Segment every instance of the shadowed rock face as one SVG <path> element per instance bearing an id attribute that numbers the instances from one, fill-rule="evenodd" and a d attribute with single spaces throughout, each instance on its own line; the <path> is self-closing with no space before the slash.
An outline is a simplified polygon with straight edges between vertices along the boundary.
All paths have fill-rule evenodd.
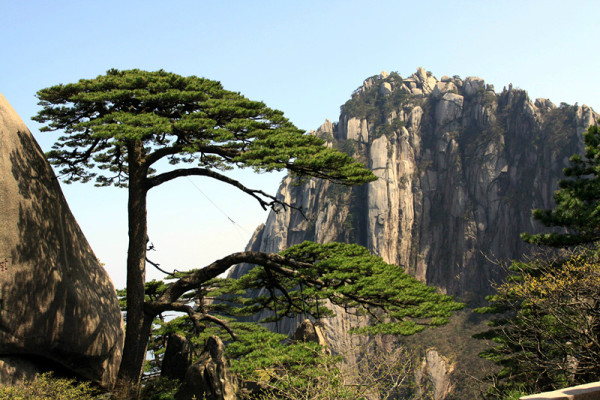
<path id="1" fill-rule="evenodd" d="M 176 400 L 190 400 L 195 399 L 218 400 L 235 400 L 237 396 L 236 392 L 238 384 L 235 375 L 229 371 L 229 364 L 224 354 L 225 348 L 223 343 L 219 337 L 215 336 L 211 336 L 207 341 L 205 348 L 198 360 L 187 369 L 183 383 L 180 389 L 175 396 Z"/>
<path id="2" fill-rule="evenodd" d="M 26 368 L 14 365 L 30 364 L 30 370 L 61 368 L 109 387 L 114 383 L 121 357 L 124 333 L 121 314 L 115 289 L 107 273 L 100 265 L 70 211 L 54 174 L 30 132 L 4 97 L 0 93 L 0 197 L 0 219 L 2 226 L 0 233 L 0 380 L 9 371 L 12 380 L 27 376 Z"/>

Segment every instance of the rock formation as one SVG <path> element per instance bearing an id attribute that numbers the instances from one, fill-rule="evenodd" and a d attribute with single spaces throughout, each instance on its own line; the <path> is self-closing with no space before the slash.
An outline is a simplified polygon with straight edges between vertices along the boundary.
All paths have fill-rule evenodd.
<path id="1" fill-rule="evenodd" d="M 177 333 L 172 333 L 168 339 L 166 348 L 161 367 L 161 376 L 182 381 L 184 380 L 187 369 L 192 364 L 193 354 L 193 347 L 191 343 L 184 335 Z"/>
<path id="2" fill-rule="evenodd" d="M 309 342 L 313 342 L 325 347 L 327 346 L 327 342 L 320 326 L 316 325 L 308 319 L 304 319 L 292 336 L 292 341 Z"/>
<path id="3" fill-rule="evenodd" d="M 398 265 L 422 281 L 472 303 L 481 302 L 490 291 L 492 282 L 503 277 L 504 271 L 490 260 L 504 261 L 520 257 L 528 249 L 519 236 L 521 232 L 538 232 L 541 227 L 531 217 L 532 208 L 552 208 L 552 195 L 570 156 L 582 150 L 581 134 L 596 120 L 596 114 L 587 106 L 555 105 L 547 99 L 530 100 L 526 92 L 509 86 L 498 93 L 481 78 L 442 77 L 440 81 L 420 67 L 416 73 L 407 78 L 385 73 L 366 79 L 342 108 L 338 123 L 326 121 L 314 134 L 326 140 L 328 145 L 344 151 L 365 163 L 380 179 L 360 187 L 346 188 L 313 178 L 299 185 L 291 176 L 283 180 L 278 193 L 279 199 L 302 209 L 303 213 L 290 209 L 270 214 L 265 224 L 258 228 L 248 246 L 248 250 L 276 252 L 305 240 L 320 242 L 336 241 L 357 243 L 365 246 L 389 263 Z M 342 349 L 353 339 L 344 333 L 360 322 L 339 314 L 333 319 L 323 321 L 331 349 Z M 299 321 L 290 320 L 279 324 L 280 333 L 293 333 Z M 242 265 L 230 272 L 232 277 L 240 276 L 250 267 Z"/>
<path id="4" fill-rule="evenodd" d="M 435 400 L 441 400 L 451 393 L 453 388 L 450 376 L 454 369 L 454 365 L 439 354 L 437 350 L 428 348 L 423 357 L 421 367 L 415 370 L 415 381 L 419 399 L 425 397 L 427 393 L 422 392 L 422 388 L 427 387 L 430 381 L 432 389 L 431 397 Z"/>
<path id="5" fill-rule="evenodd" d="M 56 177 L 30 132 L 4 97 L 0 95 L 0 216 L 2 224 L 0 235 L 0 383 L 11 383 L 30 376 L 36 372 L 49 369 L 79 376 L 109 387 L 114 383 L 121 356 L 124 335 L 122 318 L 114 286 L 92 251 L 69 209 Z"/>
<path id="6" fill-rule="evenodd" d="M 555 105 L 545 98 L 531 102 L 524 90 L 509 87 L 498 94 L 480 78 L 447 78 L 440 82 L 420 67 L 417 73 L 404 79 L 394 72 L 368 78 L 343 107 L 338 123 L 325 122 L 314 134 L 326 139 L 329 145 L 348 152 L 366 164 L 380 179 L 357 188 L 347 188 L 312 179 L 298 186 L 291 177 L 285 178 L 279 190 L 279 199 L 302 208 L 306 218 L 298 211 L 290 210 L 270 214 L 247 248 L 274 253 L 304 240 L 354 242 L 365 246 L 389 263 L 400 265 L 423 282 L 437 286 L 447 293 L 480 298 L 489 291 L 491 281 L 498 277 L 498 270 L 488 261 L 489 256 L 508 259 L 520 256 L 526 248 L 518 236 L 523 231 L 536 232 L 540 228 L 531 218 L 532 208 L 551 207 L 553 193 L 570 156 L 581 149 L 581 135 L 594 120 L 595 113 L 587 106 Z M 236 277 L 243 269 L 239 268 L 231 273 Z"/>
<path id="7" fill-rule="evenodd" d="M 224 345 L 220 338 L 216 336 L 212 336 L 208 339 L 204 350 L 196 362 L 191 365 L 187 370 L 183 384 L 175 397 L 178 400 L 204 399 L 209 400 L 236 400 L 237 382 L 234 375 L 229 370 L 228 362 L 224 354 Z"/>

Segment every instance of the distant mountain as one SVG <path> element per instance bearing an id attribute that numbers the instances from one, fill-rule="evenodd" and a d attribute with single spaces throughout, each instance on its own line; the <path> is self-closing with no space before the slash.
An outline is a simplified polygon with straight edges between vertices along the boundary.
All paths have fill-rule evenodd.
<path id="1" fill-rule="evenodd" d="M 504 273 L 491 259 L 508 260 L 520 257 L 527 250 L 519 235 L 523 232 L 538 232 L 541 228 L 531 217 L 532 208 L 552 208 L 552 195 L 570 156 L 582 150 L 582 133 L 593 123 L 597 115 L 587 106 L 555 105 L 547 99 L 530 100 L 526 91 L 509 86 L 498 93 L 481 78 L 435 77 L 421 68 L 408 78 L 385 72 L 367 79 L 342 107 L 338 123 L 326 121 L 314 134 L 326 140 L 328 145 L 345 151 L 365 163 L 380 179 L 356 188 L 345 188 L 314 178 L 299 184 L 290 176 L 283 180 L 278 195 L 283 201 L 302 208 L 302 213 L 293 209 L 271 212 L 265 224 L 258 229 L 248 246 L 249 250 L 275 252 L 306 240 L 321 242 L 337 241 L 358 243 L 365 246 L 388 262 L 402 267 L 420 280 L 467 301 L 481 302 L 491 290 L 491 282 L 502 277 Z M 327 334 L 334 347 L 342 347 L 350 340 L 345 333 L 349 325 L 358 323 L 339 313 L 335 319 L 324 321 Z M 292 332 L 298 320 L 287 320 L 278 325 L 280 332 Z M 235 277 L 245 273 L 249 267 L 242 265 L 230 272 Z"/>
<path id="2" fill-rule="evenodd" d="M 365 163 L 381 179 L 366 185 L 351 189 L 312 179 L 298 186 L 291 177 L 283 179 L 278 195 L 287 202 L 302 207 L 305 217 L 294 209 L 271 214 L 247 247 L 256 250 L 275 252 L 305 240 L 355 242 L 367 247 L 390 263 L 401 265 L 419 279 L 452 294 L 480 297 L 490 290 L 490 281 L 499 276 L 487 257 L 493 256 L 503 259 L 520 257 L 525 246 L 518 236 L 522 231 L 535 232 L 541 228 L 531 219 L 531 209 L 552 206 L 552 195 L 570 156 L 581 149 L 581 135 L 594 120 L 595 113 L 587 106 L 556 105 L 545 99 L 530 100 L 526 91 L 510 86 L 498 94 L 480 78 L 442 77 L 440 81 L 420 67 L 416 73 L 407 78 L 385 73 L 366 79 L 341 108 L 339 123 L 325 122 L 314 134 L 327 140 L 328 145 L 344 150 Z"/>

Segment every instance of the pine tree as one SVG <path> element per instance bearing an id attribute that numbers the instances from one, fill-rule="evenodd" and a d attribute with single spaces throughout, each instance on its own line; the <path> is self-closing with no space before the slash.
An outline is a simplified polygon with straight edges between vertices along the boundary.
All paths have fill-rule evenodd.
<path id="1" fill-rule="evenodd" d="M 47 124 L 43 130 L 64 132 L 47 156 L 66 182 L 93 181 L 100 186 L 126 187 L 128 191 L 128 244 L 126 301 L 127 325 L 124 351 L 119 376 L 123 382 L 139 382 L 154 318 L 166 310 L 185 312 L 198 330 L 208 323 L 217 324 L 236 337 L 225 319 L 205 308 L 192 307 L 188 300 L 214 289 L 217 276 L 239 262 L 252 263 L 261 266 L 241 281 L 249 285 L 261 285 L 272 291 L 269 299 L 256 299 L 260 304 L 244 304 L 245 312 L 278 305 L 277 314 L 299 312 L 300 296 L 291 289 L 302 282 L 310 299 L 301 306 L 316 307 L 321 297 L 377 316 L 373 309 L 387 310 L 395 320 L 382 320 L 378 330 L 404 334 L 416 332 L 425 326 L 443 323 L 449 312 L 460 307 L 448 297 L 437 295 L 433 289 L 413 291 L 419 284 L 399 271 L 394 273 L 380 261 L 375 261 L 362 250 L 343 247 L 336 248 L 343 256 L 335 258 L 330 248 L 304 246 L 283 255 L 248 252 L 232 254 L 203 268 L 181 275 L 158 295 L 145 297 L 145 275 L 148 238 L 146 200 L 149 190 L 171 180 L 186 176 L 205 176 L 233 186 L 255 199 L 265 209 L 292 206 L 259 189 L 250 188 L 223 173 L 230 168 L 251 168 L 258 172 L 287 170 L 293 175 L 326 179 L 344 185 L 353 185 L 373 181 L 377 177 L 348 155 L 324 146 L 323 140 L 299 130 L 278 111 L 222 88 L 220 83 L 195 76 L 185 77 L 163 71 L 109 70 L 105 75 L 40 90 L 38 96 L 42 109 L 33 120 Z M 165 160 L 174 166 L 163 171 L 155 171 Z M 227 283 L 233 294 L 242 289 Z"/>
<path id="2" fill-rule="evenodd" d="M 371 172 L 347 155 L 324 146 L 322 140 L 312 135 L 305 135 L 284 117 L 282 112 L 268 108 L 264 103 L 249 100 L 238 93 L 225 90 L 219 82 L 193 76 L 185 77 L 163 71 L 149 72 L 138 70 L 109 70 L 106 74 L 93 79 L 83 79 L 76 83 L 49 87 L 37 93 L 42 109 L 33 119 L 46 125 L 42 131 L 60 130 L 64 133 L 47 156 L 66 182 L 86 182 L 93 180 L 100 186 L 128 187 L 128 228 L 129 238 L 127 268 L 127 328 L 120 378 L 135 382 L 139 380 L 153 318 L 145 316 L 144 294 L 147 236 L 146 200 L 148 191 L 161 184 L 183 176 L 205 176 L 233 186 L 257 200 L 263 208 L 287 206 L 275 197 L 260 190 L 247 187 L 222 172 L 234 167 L 251 168 L 258 172 L 287 170 L 294 174 L 327 179 L 346 185 L 358 184 L 376 179 Z M 159 173 L 154 170 L 163 159 L 174 165 L 196 164 L 194 166 L 174 168 Z"/>
<path id="3" fill-rule="evenodd" d="M 571 166 L 563 170 L 567 179 L 562 179 L 554 196 L 556 207 L 550 210 L 535 209 L 532 216 L 547 226 L 565 228 L 566 233 L 522 234 L 524 241 L 537 245 L 562 248 L 546 257 L 540 256 L 527 262 L 513 262 L 510 268 L 512 272 L 504 284 L 498 287 L 496 295 L 488 297 L 491 305 L 475 311 L 504 315 L 490 322 L 492 329 L 475 337 L 494 340 L 496 345 L 480 355 L 501 365 L 501 370 L 493 377 L 496 382 L 490 392 L 501 397 L 512 391 L 526 393 L 552 390 L 599 379 L 600 375 L 597 360 L 600 353 L 600 316 L 597 309 L 600 304 L 600 263 L 597 243 L 600 238 L 600 129 L 594 124 L 583 134 L 585 152 L 583 156 L 577 154 L 570 157 Z"/>
<path id="4" fill-rule="evenodd" d="M 572 246 L 592 243 L 600 240 L 600 128 L 596 125 L 592 125 L 583 135 L 585 150 L 583 157 L 577 154 L 570 158 L 571 166 L 564 170 L 564 174 L 567 178 L 558 181 L 559 189 L 554 193 L 555 208 L 550 210 L 537 209 L 533 211 L 534 218 L 549 227 L 562 227 L 567 229 L 568 233 L 523 234 L 522 238 L 528 243 L 558 247 Z"/>

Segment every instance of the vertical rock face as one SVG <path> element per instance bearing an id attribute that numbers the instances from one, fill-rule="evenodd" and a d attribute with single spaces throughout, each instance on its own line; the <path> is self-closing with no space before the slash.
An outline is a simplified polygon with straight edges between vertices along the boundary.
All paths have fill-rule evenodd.
<path id="1" fill-rule="evenodd" d="M 552 208 L 554 191 L 571 154 L 582 151 L 582 134 L 596 119 L 596 114 L 587 106 L 555 105 L 545 98 L 531 101 L 525 91 L 510 86 L 498 93 L 481 78 L 442 77 L 440 81 L 420 67 L 416 73 L 407 78 L 385 73 L 366 79 L 342 108 L 338 124 L 327 121 L 314 134 L 326 140 L 327 145 L 349 153 L 369 167 L 379 179 L 362 187 L 344 188 L 324 181 L 311 179 L 299 185 L 290 177 L 284 178 L 278 193 L 280 199 L 303 209 L 306 218 L 293 209 L 270 214 L 265 224 L 258 229 L 247 248 L 256 251 L 276 252 L 305 240 L 320 242 L 339 241 L 362 244 L 391 264 L 396 264 L 422 281 L 467 300 L 481 301 L 491 290 L 491 282 L 503 277 L 503 271 L 492 260 L 508 260 L 520 257 L 527 249 L 519 235 L 523 232 L 538 232 L 542 228 L 531 217 L 532 208 Z M 338 312 L 335 318 L 322 321 L 331 350 L 339 353 L 360 341 L 346 331 L 364 322 Z M 435 360 L 432 351 L 427 353 L 425 361 L 435 387 L 436 398 L 443 398 L 451 387 L 448 366 Z M 293 333 L 300 319 L 279 322 L 279 333 Z M 241 265 L 230 272 L 233 277 L 243 274 L 250 267 Z"/>
<path id="2" fill-rule="evenodd" d="M 536 232 L 541 228 L 531 219 L 531 209 L 551 207 L 553 193 L 570 156 L 581 149 L 581 135 L 594 120 L 595 113 L 587 106 L 553 105 L 549 100 L 539 99 L 532 103 L 525 91 L 509 87 L 498 94 L 480 78 L 470 77 L 465 79 L 444 77 L 441 82 L 420 67 L 416 74 L 404 79 L 395 73 L 384 73 L 367 79 L 343 107 L 338 124 L 327 122 L 313 133 L 327 140 L 329 145 L 347 152 L 365 163 L 380 179 L 358 188 L 343 188 L 320 180 L 310 180 L 298 187 L 289 176 L 281 184 L 279 195 L 282 200 L 301 207 L 308 218 L 293 210 L 272 214 L 249 246 L 254 250 L 275 252 L 305 240 L 355 242 L 365 246 L 389 263 L 400 265 L 423 282 L 437 286 L 447 293 L 481 299 L 500 274 L 488 258 L 509 259 L 519 257 L 526 248 L 518 236 L 523 231 Z"/>
<path id="3" fill-rule="evenodd" d="M 0 231 L 0 375 L 5 383 L 27 376 L 28 371 L 44 369 L 62 369 L 107 386 L 114 384 L 121 357 L 123 341 L 123 323 L 114 286 L 94 255 L 71 213 L 55 176 L 30 132 L 4 97 L 0 95 L 0 216 L 3 225 Z"/>
<path id="4" fill-rule="evenodd" d="M 193 347 L 191 343 L 184 335 L 177 333 L 172 333 L 168 340 L 161 368 L 161 376 L 182 381 L 184 380 L 187 369 L 192 364 L 193 354 Z"/>
<path id="5" fill-rule="evenodd" d="M 422 390 L 423 387 L 427 387 L 427 383 L 430 382 L 432 387 L 431 397 L 435 400 L 441 400 L 446 398 L 452 391 L 453 387 L 450 376 L 454 369 L 454 365 L 443 357 L 434 349 L 428 349 L 423 357 L 421 366 L 415 370 L 415 379 L 417 391 L 420 399 L 426 395 Z"/>

